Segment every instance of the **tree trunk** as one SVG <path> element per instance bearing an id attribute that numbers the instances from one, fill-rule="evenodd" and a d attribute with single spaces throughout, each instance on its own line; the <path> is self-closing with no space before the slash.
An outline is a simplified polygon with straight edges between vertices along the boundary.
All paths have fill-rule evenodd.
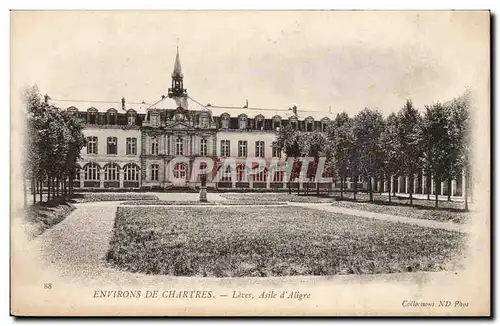
<path id="1" fill-rule="evenodd" d="M 409 190 L 410 206 L 413 206 L 413 190 L 414 180 L 414 176 L 411 176 L 408 178 L 409 184 L 408 186 Z"/>
<path id="2" fill-rule="evenodd" d="M 464 180 L 464 207 L 465 211 L 468 211 L 468 176 L 467 169 L 465 169 Z"/>
<path id="3" fill-rule="evenodd" d="M 373 202 L 373 190 L 372 179 L 369 175 L 368 180 L 369 194 L 370 202 Z"/>
<path id="4" fill-rule="evenodd" d="M 396 179 L 393 175 L 392 189 L 393 193 L 393 197 L 396 197 L 396 190 L 395 183 Z M 399 183 L 398 186 L 399 188 Z"/>
<path id="5" fill-rule="evenodd" d="M 354 201 L 358 200 L 356 199 L 357 189 L 357 180 L 358 182 L 357 176 L 354 176 L 354 187 L 353 191 L 354 189 L 353 193 Z"/>
<path id="6" fill-rule="evenodd" d="M 34 205 L 36 202 L 36 189 L 37 191 L 36 187 L 37 187 L 36 181 L 34 177 L 33 176 L 31 181 L 32 187 L 31 185 L 32 189 L 33 203 Z"/>
<path id="7" fill-rule="evenodd" d="M 24 174 L 23 177 L 23 181 L 22 179 L 23 185 L 23 205 L 25 209 L 27 206 L 27 194 L 26 179 Z"/>
<path id="8" fill-rule="evenodd" d="M 448 182 L 447 189 L 448 187 L 447 196 L 447 201 L 451 201 L 451 190 L 452 182 L 451 177 L 449 180 L 448 178 Z"/>
<path id="9" fill-rule="evenodd" d="M 437 188 L 438 186 L 439 183 L 440 185 L 438 178 L 435 178 L 435 206 L 437 209 L 438 205 L 438 199 L 439 193 Z"/>
<path id="10" fill-rule="evenodd" d="M 60 196 L 60 179 L 58 175 L 56 178 L 56 196 Z"/>
<path id="11" fill-rule="evenodd" d="M 384 179 L 385 179 L 383 175 L 377 182 L 379 182 L 379 194 L 381 197 L 384 189 Z"/>
<path id="12" fill-rule="evenodd" d="M 38 182 L 39 188 L 39 202 L 42 203 L 43 201 L 43 181 L 39 180 Z"/>
<path id="13" fill-rule="evenodd" d="M 389 188 L 388 190 L 389 202 L 391 202 L 391 192 L 392 188 L 391 190 L 392 187 L 391 176 L 387 176 L 388 180 L 387 181 Z"/>
<path id="14" fill-rule="evenodd" d="M 344 181 L 345 177 L 341 175 L 340 182 L 341 180 L 340 189 L 340 200 L 341 200 L 345 199 L 343 198 L 344 186 Z"/>
<path id="15" fill-rule="evenodd" d="M 427 200 L 430 200 L 431 190 L 431 180 L 432 182 L 430 173 L 428 170 L 426 177 L 427 180 L 426 185 L 427 196 Z"/>

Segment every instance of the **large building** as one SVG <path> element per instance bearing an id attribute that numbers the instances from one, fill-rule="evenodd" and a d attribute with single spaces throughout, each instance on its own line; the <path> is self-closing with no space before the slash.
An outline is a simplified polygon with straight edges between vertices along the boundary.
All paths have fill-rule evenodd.
<path id="1" fill-rule="evenodd" d="M 149 189 L 194 188 L 200 185 L 200 178 L 191 178 L 191 172 L 197 158 L 204 157 L 214 160 L 214 175 L 228 157 L 236 160 L 234 177 L 224 177 L 215 182 L 208 182 L 207 187 L 223 189 L 276 189 L 316 187 L 331 188 L 333 183 L 316 184 L 312 182 L 294 182 L 290 185 L 283 181 L 285 173 L 278 168 L 267 174 L 271 161 L 282 157 L 281 149 L 273 147 L 278 127 L 290 125 L 301 131 L 325 131 L 328 122 L 335 117 L 330 113 L 314 111 L 302 111 L 299 118 L 294 111 L 286 108 L 276 109 L 250 108 L 248 104 L 242 107 L 226 107 L 200 103 L 189 96 L 184 84 L 179 52 L 177 51 L 168 94 L 154 104 L 127 102 L 124 98 L 116 102 L 83 102 L 51 101 L 58 107 L 74 112 L 86 122 L 85 134 L 87 146 L 82 149 L 75 186 L 88 190 L 105 189 Z M 262 158 L 267 164 L 266 171 L 245 178 L 245 162 L 248 157 Z M 396 192 L 408 192 L 408 178 L 400 176 L 394 179 L 391 183 Z M 414 193 L 425 193 L 427 179 L 421 174 L 416 177 Z M 461 180 L 452 182 L 452 195 L 461 194 Z M 375 182 L 375 190 L 389 191 L 389 183 Z M 439 193 L 448 194 L 447 185 L 443 184 Z M 352 188 L 353 183 L 348 181 L 347 186 Z M 360 179 L 359 189 L 364 187 Z"/>

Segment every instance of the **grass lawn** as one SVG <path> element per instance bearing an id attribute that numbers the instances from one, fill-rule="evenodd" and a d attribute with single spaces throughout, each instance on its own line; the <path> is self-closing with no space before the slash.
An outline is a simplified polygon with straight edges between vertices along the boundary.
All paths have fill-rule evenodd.
<path id="1" fill-rule="evenodd" d="M 413 206 L 409 206 L 409 198 L 401 197 L 391 197 L 391 202 L 388 201 L 388 196 L 374 193 L 374 203 L 369 203 L 369 194 L 361 193 L 357 193 L 357 201 L 353 201 L 353 193 L 345 193 L 343 202 L 339 200 L 340 192 L 332 192 L 331 197 L 321 196 L 317 197 L 315 194 L 305 195 L 301 195 L 282 193 L 272 193 L 222 194 L 222 196 L 232 201 L 245 201 L 258 203 L 262 200 L 284 202 L 319 203 L 331 203 L 336 206 L 361 210 L 372 212 L 389 214 L 406 217 L 439 221 L 443 222 L 466 223 L 470 218 L 471 214 L 463 210 L 463 202 L 444 201 L 440 201 L 438 209 L 434 207 L 434 200 L 418 199 L 413 199 Z"/>
<path id="2" fill-rule="evenodd" d="M 100 201 L 115 201 L 136 200 L 157 200 L 158 198 L 157 196 L 149 194 L 135 193 L 108 193 L 102 192 L 104 193 L 83 193 L 75 194 L 72 199 L 75 203 L 97 202 Z"/>
<path id="3" fill-rule="evenodd" d="M 40 235 L 46 230 L 63 221 L 75 208 L 72 204 L 61 200 L 62 201 L 51 201 L 51 202 L 42 204 L 38 203 L 28 207 L 24 216 L 27 223 L 26 227 L 26 231 L 29 237 L 33 238 Z"/>
<path id="4" fill-rule="evenodd" d="M 287 205 L 287 202 L 282 202 L 270 200 L 246 200 L 242 200 L 234 201 L 221 201 L 211 202 L 189 201 L 176 201 L 154 200 L 146 200 L 128 201 L 120 203 L 123 205 L 160 205 L 164 206 L 169 205 L 230 205 L 228 206 L 235 205 Z"/>
<path id="5" fill-rule="evenodd" d="M 377 220 L 372 220 L 289 206 L 271 207 L 198 207 L 118 207 L 113 234 L 107 256 L 109 262 L 121 269 L 136 272 L 184 276 L 201 276 L 222 277 L 355 274 L 451 270 L 459 267 L 466 236 L 460 233 Z"/>

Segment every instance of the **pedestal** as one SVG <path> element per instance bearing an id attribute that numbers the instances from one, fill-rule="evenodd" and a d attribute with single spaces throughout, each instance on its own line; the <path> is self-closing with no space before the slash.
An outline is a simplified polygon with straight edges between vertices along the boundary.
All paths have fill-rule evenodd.
<path id="1" fill-rule="evenodd" d="M 199 201 L 202 202 L 208 202 L 207 197 L 207 190 L 206 185 L 205 187 L 201 187 L 200 190 L 200 194 Z"/>

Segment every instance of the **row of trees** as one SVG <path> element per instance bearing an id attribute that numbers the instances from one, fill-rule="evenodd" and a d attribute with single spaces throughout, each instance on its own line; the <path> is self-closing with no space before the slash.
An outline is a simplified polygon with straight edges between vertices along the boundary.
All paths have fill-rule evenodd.
<path id="1" fill-rule="evenodd" d="M 340 181 L 341 200 L 343 199 L 346 179 L 357 180 L 359 176 L 369 181 L 367 184 L 371 202 L 373 199 L 372 179 L 390 182 L 392 176 L 400 175 L 409 176 L 409 187 L 410 205 L 413 204 L 414 175 L 424 170 L 427 177 L 427 194 L 430 194 L 430 175 L 434 179 L 435 189 L 439 189 L 441 182 L 451 184 L 451 180 L 461 178 L 463 170 L 468 176 L 469 166 L 469 114 L 471 106 L 470 92 L 466 93 L 444 104 L 439 102 L 425 107 L 425 111 L 422 115 L 408 99 L 402 109 L 384 118 L 380 111 L 366 108 L 353 117 L 349 117 L 346 112 L 339 113 L 329 125 L 326 133 L 316 132 L 309 133 L 298 131 L 289 125 L 280 129 L 275 145 L 282 148 L 287 157 L 297 158 L 307 156 L 317 158 L 326 156 L 326 172 Z M 354 199 L 356 199 L 357 182 L 354 182 Z M 438 194 L 436 190 L 435 205 L 438 206 Z M 392 197 L 389 192 L 389 202 Z M 465 203 L 467 210 L 467 199 Z"/>
<path id="2" fill-rule="evenodd" d="M 58 109 L 48 104 L 42 97 L 37 87 L 34 86 L 25 91 L 24 98 L 27 108 L 27 135 L 25 145 L 25 160 L 24 165 L 25 179 L 30 179 L 32 183 L 33 202 L 36 203 L 36 195 L 39 194 L 39 202 L 43 201 L 42 193 L 45 185 L 47 189 L 47 201 L 61 195 L 73 195 L 73 181 L 76 171 L 76 163 L 80 156 L 80 152 L 85 143 L 83 132 L 83 125 L 78 118 L 70 113 Z M 25 199 L 27 197 L 25 188 Z"/>

